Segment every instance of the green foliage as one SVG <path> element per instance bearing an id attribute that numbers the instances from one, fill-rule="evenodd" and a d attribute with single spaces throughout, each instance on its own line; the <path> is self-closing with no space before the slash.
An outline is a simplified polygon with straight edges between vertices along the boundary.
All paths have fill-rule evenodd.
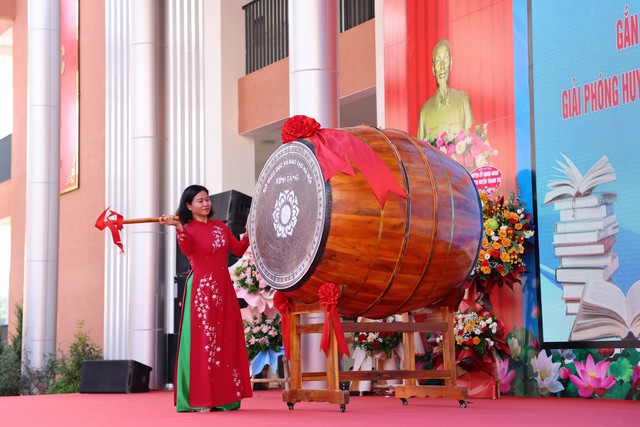
<path id="1" fill-rule="evenodd" d="M 23 312 L 21 304 L 16 304 L 14 308 L 14 313 L 17 319 L 16 326 L 16 334 L 10 336 L 8 345 L 6 346 L 0 342 L 0 396 L 11 396 L 20 395 L 26 386 L 26 380 L 23 376 L 21 370 L 22 325 Z"/>
<path id="2" fill-rule="evenodd" d="M 43 366 L 36 368 L 32 367 L 28 360 L 23 365 L 21 352 L 22 342 L 22 330 L 23 311 L 21 305 L 16 305 L 15 311 L 16 319 L 16 334 L 11 336 L 10 344 L 5 346 L 0 343 L 0 396 L 5 396 L 25 394 L 36 394 L 73 393 L 79 391 L 82 368 L 82 361 L 87 360 L 98 360 L 103 358 L 101 349 L 92 342 L 88 334 L 82 330 L 83 322 L 78 322 L 78 329 L 74 337 L 74 342 L 70 345 L 68 355 L 61 351 L 58 360 L 53 354 L 45 355 Z"/>
<path id="3" fill-rule="evenodd" d="M 22 354 L 22 340 L 23 332 L 22 334 L 23 326 L 23 308 L 21 304 L 17 303 L 14 308 L 14 313 L 16 317 L 16 333 L 10 337 L 10 345 L 17 355 L 20 361 Z"/>
<path id="4" fill-rule="evenodd" d="M 621 380 L 624 382 L 630 382 L 632 378 L 633 371 L 633 367 L 630 363 L 628 359 L 624 358 L 617 358 L 617 360 L 612 362 L 609 367 L 609 373 L 615 376 L 616 380 Z"/>
<path id="5" fill-rule="evenodd" d="M 54 354 L 44 355 L 43 366 L 34 369 L 27 359 L 22 365 L 23 379 L 25 382 L 25 389 L 23 389 L 22 394 L 46 394 L 55 376 L 55 372 L 56 360 Z"/>
<path id="6" fill-rule="evenodd" d="M 85 360 L 99 360 L 103 359 L 102 350 L 95 344 L 91 340 L 88 334 L 82 330 L 83 322 L 78 323 L 78 329 L 75 335 L 75 339 L 69 348 L 68 355 L 61 352 L 61 356 L 54 365 L 55 376 L 46 393 L 52 394 L 65 393 L 79 393 L 82 370 L 82 362 Z"/>
<path id="7" fill-rule="evenodd" d="M 21 373 L 21 360 L 19 356 L 15 351 L 12 346 L 6 346 L 0 342 L 0 396 L 11 396 L 20 395 L 24 387 L 25 383 Z"/>

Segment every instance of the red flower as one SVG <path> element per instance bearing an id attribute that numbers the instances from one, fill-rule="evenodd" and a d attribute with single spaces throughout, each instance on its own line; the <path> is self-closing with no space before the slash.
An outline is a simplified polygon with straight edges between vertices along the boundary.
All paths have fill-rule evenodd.
<path id="1" fill-rule="evenodd" d="M 380 347 L 380 343 L 378 341 L 374 341 L 372 345 L 373 345 L 374 350 L 378 350 Z"/>
<path id="2" fill-rule="evenodd" d="M 605 358 L 611 357 L 614 353 L 614 349 L 612 348 L 599 348 L 598 351 L 601 355 Z"/>
<path id="3" fill-rule="evenodd" d="M 319 123 L 314 119 L 304 115 L 295 115 L 286 120 L 283 126 L 281 136 L 283 143 L 288 143 L 301 138 L 307 138 L 315 134 L 321 127 Z"/>
<path id="4" fill-rule="evenodd" d="M 358 337 L 358 341 L 361 342 L 365 342 L 367 339 L 367 334 L 363 333 L 360 333 Z"/>

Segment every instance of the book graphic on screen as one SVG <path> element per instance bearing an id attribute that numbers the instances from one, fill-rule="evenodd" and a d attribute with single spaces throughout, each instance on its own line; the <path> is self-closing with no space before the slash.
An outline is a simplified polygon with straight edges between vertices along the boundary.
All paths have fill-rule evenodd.
<path id="1" fill-rule="evenodd" d="M 619 265 L 618 256 L 616 255 L 608 265 L 603 268 L 599 267 L 558 267 L 555 272 L 556 280 L 560 283 L 585 283 L 589 280 L 597 279 L 598 280 L 609 280 L 614 272 L 618 269 Z"/>
<path id="2" fill-rule="evenodd" d="M 555 245 L 555 255 L 559 257 L 568 256 L 593 255 L 601 255 L 610 250 L 615 242 L 615 234 L 610 236 L 606 237 L 599 241 L 594 243 L 588 243 L 559 245 Z"/>
<path id="3" fill-rule="evenodd" d="M 570 336 L 570 341 L 593 340 L 607 338 L 640 339 L 640 281 L 636 281 L 631 287 L 625 296 L 619 287 L 612 283 L 600 280 L 590 280 L 585 283 L 581 297 L 581 301 Z"/>
<path id="4" fill-rule="evenodd" d="M 560 166 L 553 169 L 565 175 L 550 181 L 546 186 L 551 189 L 545 195 L 544 204 L 560 201 L 576 203 L 572 199 L 589 196 L 596 186 L 616 180 L 616 175 L 614 170 L 606 156 L 602 156 L 583 176 L 573 162 L 564 154 L 560 153 L 566 162 L 565 164 L 557 160 L 555 162 Z M 578 206 L 569 206 L 569 208 L 578 208 Z"/>
<path id="5" fill-rule="evenodd" d="M 557 166 L 553 169 L 563 174 L 551 180 L 547 186 L 549 190 L 545 195 L 544 204 L 553 204 L 554 211 L 558 212 L 559 220 L 555 225 L 553 237 L 554 255 L 559 258 L 559 266 L 555 271 L 555 279 L 563 288 L 562 298 L 568 315 L 576 315 L 581 303 L 585 283 L 590 280 L 609 281 L 619 266 L 618 258 L 613 249 L 619 229 L 619 225 L 614 210 L 614 204 L 617 200 L 617 192 L 599 192 L 594 190 L 599 185 L 616 181 L 616 174 L 607 157 L 603 156 L 583 175 L 571 160 L 564 154 L 560 153 L 566 163 L 556 160 Z"/>
<path id="6" fill-rule="evenodd" d="M 559 222 L 555 224 L 555 234 L 589 232 L 587 231 L 600 230 L 612 226 L 618 227 L 617 217 L 615 213 L 612 213 L 603 218 L 596 218 L 591 220 L 571 221 Z"/>

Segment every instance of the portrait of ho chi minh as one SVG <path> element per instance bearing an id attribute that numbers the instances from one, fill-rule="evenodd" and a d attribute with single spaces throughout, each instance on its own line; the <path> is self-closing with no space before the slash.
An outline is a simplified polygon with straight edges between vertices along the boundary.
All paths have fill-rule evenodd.
<path id="1" fill-rule="evenodd" d="M 452 66 L 451 45 L 446 39 L 441 39 L 434 48 L 433 55 L 432 71 L 437 83 L 437 92 L 424 103 L 420 110 L 417 134 L 417 138 L 423 140 L 431 140 L 436 139 L 446 132 L 452 139 L 461 129 L 466 130 L 470 128 L 474 121 L 468 95 L 462 91 L 454 89 L 449 86 L 449 78 Z"/>

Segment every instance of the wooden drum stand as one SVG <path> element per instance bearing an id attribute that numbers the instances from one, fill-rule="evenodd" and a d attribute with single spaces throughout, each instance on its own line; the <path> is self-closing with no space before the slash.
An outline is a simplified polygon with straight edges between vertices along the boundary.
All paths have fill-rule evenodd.
<path id="1" fill-rule="evenodd" d="M 283 390 L 283 399 L 292 411 L 296 402 L 305 401 L 325 402 L 339 404 L 341 413 L 345 411 L 350 396 L 348 390 L 340 390 L 339 385 L 341 381 L 403 379 L 405 384 L 395 386 L 395 397 L 400 398 L 403 406 L 408 404 L 408 397 L 441 397 L 458 400 L 461 407 L 466 408 L 467 388 L 456 386 L 455 347 L 453 333 L 453 319 L 448 308 L 443 308 L 428 314 L 425 320 L 420 322 L 408 322 L 408 315 L 403 315 L 403 321 L 389 323 L 373 322 L 369 323 L 341 322 L 344 333 L 363 332 L 402 332 L 405 357 L 402 370 L 366 371 L 339 371 L 338 343 L 333 326 L 331 330 L 330 344 L 326 364 L 326 372 L 302 372 L 301 359 L 301 335 L 311 333 L 323 333 L 324 323 L 310 324 L 301 324 L 301 314 L 324 312 L 320 303 L 310 304 L 293 303 L 289 312 L 289 331 L 282 331 L 290 336 L 290 388 Z M 413 332 L 442 332 L 443 358 L 443 370 L 416 370 L 415 366 Z M 302 389 L 302 381 L 323 381 L 327 382 L 327 389 Z M 418 385 L 417 379 L 442 379 L 445 385 Z"/>

